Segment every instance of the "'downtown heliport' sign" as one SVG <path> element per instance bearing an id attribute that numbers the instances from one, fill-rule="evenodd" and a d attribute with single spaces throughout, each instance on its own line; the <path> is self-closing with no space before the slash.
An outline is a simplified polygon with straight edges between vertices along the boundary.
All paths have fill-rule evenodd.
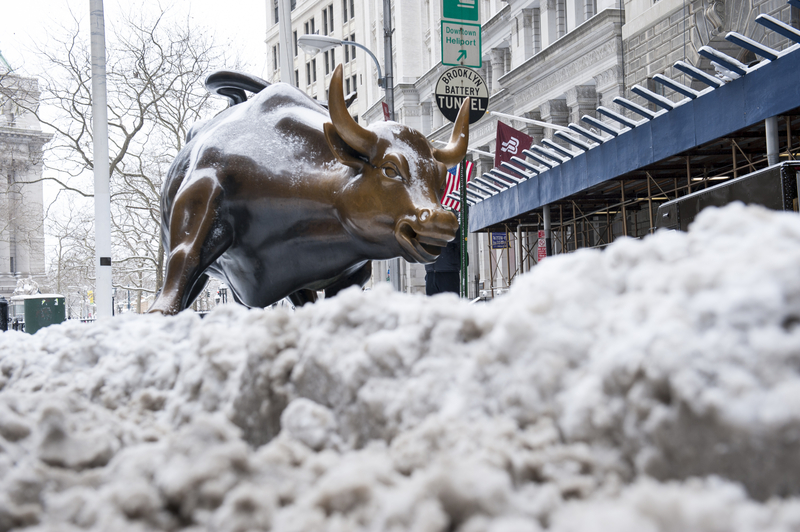
<path id="1" fill-rule="evenodd" d="M 442 8 L 441 35 L 442 65 L 461 66 L 476 68 L 482 67 L 482 50 L 480 17 L 478 0 L 442 0 Z"/>
<path id="2" fill-rule="evenodd" d="M 489 99 L 489 93 L 485 82 L 479 74 L 470 68 L 462 67 L 455 67 L 449 69 L 442 74 L 437 83 L 435 91 L 436 105 L 445 117 L 453 123 L 456 119 L 461 105 L 465 97 L 470 97 L 470 124 L 477 122 L 486 112 Z"/>

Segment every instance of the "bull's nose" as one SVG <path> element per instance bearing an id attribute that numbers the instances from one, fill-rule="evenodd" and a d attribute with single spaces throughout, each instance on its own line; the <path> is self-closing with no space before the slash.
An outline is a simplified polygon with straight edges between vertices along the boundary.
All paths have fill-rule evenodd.
<path id="1" fill-rule="evenodd" d="M 420 222 L 426 222 L 431 216 L 431 211 L 428 209 L 420 209 L 417 213 L 417 218 L 418 218 Z"/>

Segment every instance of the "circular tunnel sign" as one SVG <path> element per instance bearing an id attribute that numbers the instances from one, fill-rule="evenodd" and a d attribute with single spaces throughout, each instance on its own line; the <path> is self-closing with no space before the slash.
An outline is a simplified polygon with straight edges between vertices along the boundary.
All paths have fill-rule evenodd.
<path id="1" fill-rule="evenodd" d="M 486 113 L 489 97 L 488 89 L 484 80 L 476 71 L 466 67 L 453 67 L 444 72 L 437 82 L 435 92 L 436 104 L 443 115 L 452 122 L 456 120 L 461 104 L 466 97 L 471 97 L 469 124 L 475 123 Z"/>

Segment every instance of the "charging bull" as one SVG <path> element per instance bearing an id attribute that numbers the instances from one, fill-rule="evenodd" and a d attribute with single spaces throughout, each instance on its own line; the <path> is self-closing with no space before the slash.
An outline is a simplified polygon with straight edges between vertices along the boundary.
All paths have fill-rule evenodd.
<path id="1" fill-rule="evenodd" d="M 463 103 L 447 147 L 435 149 L 421 133 L 393 121 L 362 127 L 347 112 L 342 86 L 342 65 L 337 66 L 330 83 L 328 109 L 295 88 L 284 84 L 268 85 L 250 99 L 234 105 L 192 131 L 190 140 L 171 165 L 161 193 L 162 237 L 167 256 L 164 286 L 149 311 L 173 315 L 189 306 L 204 288 L 209 274 L 227 283 L 236 301 L 250 307 L 265 307 L 287 296 L 297 306 L 316 299 L 316 290 L 325 290 L 326 298 L 351 285 L 363 285 L 371 275 L 371 261 L 401 257 L 413 263 L 432 263 L 458 230 L 457 217 L 441 207 L 448 169 L 464 157 L 468 143 L 469 98 Z"/>

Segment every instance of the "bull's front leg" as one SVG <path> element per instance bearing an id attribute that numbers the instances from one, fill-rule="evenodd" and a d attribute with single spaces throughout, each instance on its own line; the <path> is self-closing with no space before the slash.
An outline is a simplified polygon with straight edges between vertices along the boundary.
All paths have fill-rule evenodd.
<path id="1" fill-rule="evenodd" d="M 232 229 L 220 219 L 218 210 L 223 196 L 223 191 L 216 176 L 209 176 L 191 180 L 187 186 L 180 189 L 176 196 L 169 219 L 170 248 L 168 252 L 164 282 L 161 291 L 148 312 L 157 312 L 169 315 L 175 314 L 186 308 L 196 283 L 201 279 L 205 279 L 204 272 L 232 243 Z"/>

